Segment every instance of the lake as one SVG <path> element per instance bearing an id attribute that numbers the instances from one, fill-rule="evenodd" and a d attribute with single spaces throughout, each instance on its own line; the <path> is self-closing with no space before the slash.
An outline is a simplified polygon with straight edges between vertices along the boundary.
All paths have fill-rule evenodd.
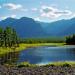
<path id="1" fill-rule="evenodd" d="M 57 47 L 51 47 L 45 46 L 47 47 L 40 47 L 30 48 L 26 50 L 21 51 L 19 54 L 18 61 L 17 60 L 18 63 L 22 62 L 26 62 L 25 61 L 30 63 L 33 64 L 47 64 L 51 62 L 62 61 L 75 61 L 75 46 L 67 46 L 63 47 L 65 46 Z"/>

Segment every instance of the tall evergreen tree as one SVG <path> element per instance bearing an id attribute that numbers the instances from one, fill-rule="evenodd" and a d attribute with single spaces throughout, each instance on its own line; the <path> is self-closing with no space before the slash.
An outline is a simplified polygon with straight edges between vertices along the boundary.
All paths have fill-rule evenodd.
<path id="1" fill-rule="evenodd" d="M 11 30 L 13 31 L 12 38 L 12 45 L 15 46 L 19 46 L 19 39 L 15 30 L 16 29 Z"/>
<path id="2" fill-rule="evenodd" d="M 0 47 L 3 46 L 3 30 L 0 26 Z"/>
<path id="3" fill-rule="evenodd" d="M 5 40 L 4 38 L 5 42 L 4 40 L 4 45 L 7 47 L 11 45 L 11 40 L 12 34 L 11 36 L 12 32 L 12 31 L 10 27 L 6 27 L 6 29 L 4 31 L 4 36 Z"/>
<path id="4" fill-rule="evenodd" d="M 6 27 L 6 29 L 4 31 L 4 46 L 7 47 L 18 46 L 18 37 L 16 31 L 10 27 Z"/>

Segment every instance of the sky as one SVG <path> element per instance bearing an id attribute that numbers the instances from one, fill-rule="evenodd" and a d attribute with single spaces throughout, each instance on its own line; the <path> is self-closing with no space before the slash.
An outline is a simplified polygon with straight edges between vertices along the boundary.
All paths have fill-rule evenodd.
<path id="1" fill-rule="evenodd" d="M 1 20 L 5 19 L 9 17 L 16 18 L 27 17 L 35 19 L 34 20 L 46 22 L 50 22 L 59 20 L 64 19 L 69 19 L 75 17 L 75 0 L 0 0 L 0 20 Z"/>

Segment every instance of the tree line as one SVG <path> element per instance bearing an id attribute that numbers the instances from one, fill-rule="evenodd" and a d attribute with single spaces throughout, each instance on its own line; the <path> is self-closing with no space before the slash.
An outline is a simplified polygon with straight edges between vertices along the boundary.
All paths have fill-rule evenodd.
<path id="1" fill-rule="evenodd" d="M 32 43 L 36 44 L 37 43 L 64 43 L 65 41 L 65 39 L 63 38 L 53 38 L 47 37 L 49 38 L 44 38 L 40 37 L 42 38 L 21 38 L 20 43 L 32 44 Z"/>
<path id="2" fill-rule="evenodd" d="M 0 47 L 14 47 L 19 46 L 19 39 L 17 34 L 15 30 L 16 29 L 10 28 L 12 27 L 7 27 L 4 29 L 0 27 Z"/>
<path id="3" fill-rule="evenodd" d="M 75 45 L 75 34 L 74 34 L 71 36 L 66 37 L 66 44 L 72 45 L 70 44 Z"/>

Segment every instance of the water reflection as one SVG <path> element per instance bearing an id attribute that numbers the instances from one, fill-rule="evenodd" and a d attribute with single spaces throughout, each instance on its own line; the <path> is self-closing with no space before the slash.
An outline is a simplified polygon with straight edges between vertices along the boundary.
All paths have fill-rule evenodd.
<path id="1" fill-rule="evenodd" d="M 72 47 L 67 46 L 69 47 L 44 47 L 30 48 L 26 50 L 24 50 L 20 52 L 11 52 L 2 56 L 0 60 L 1 65 L 3 63 L 17 63 L 24 62 L 28 62 L 32 64 L 46 64 L 50 62 L 57 61 L 75 61 L 75 46 L 70 46 Z"/>
<path id="2" fill-rule="evenodd" d="M 27 61 L 33 64 L 43 63 L 47 63 L 55 61 L 74 61 L 75 59 L 75 48 L 73 47 L 38 47 L 36 48 L 32 48 L 25 50 L 20 53 L 18 62 L 22 62 Z"/>
<path id="3" fill-rule="evenodd" d="M 18 59 L 19 52 L 10 52 L 1 56 L 0 57 L 0 64 L 5 64 L 6 63 L 10 64 L 14 63 L 15 65 L 15 63 Z"/>

